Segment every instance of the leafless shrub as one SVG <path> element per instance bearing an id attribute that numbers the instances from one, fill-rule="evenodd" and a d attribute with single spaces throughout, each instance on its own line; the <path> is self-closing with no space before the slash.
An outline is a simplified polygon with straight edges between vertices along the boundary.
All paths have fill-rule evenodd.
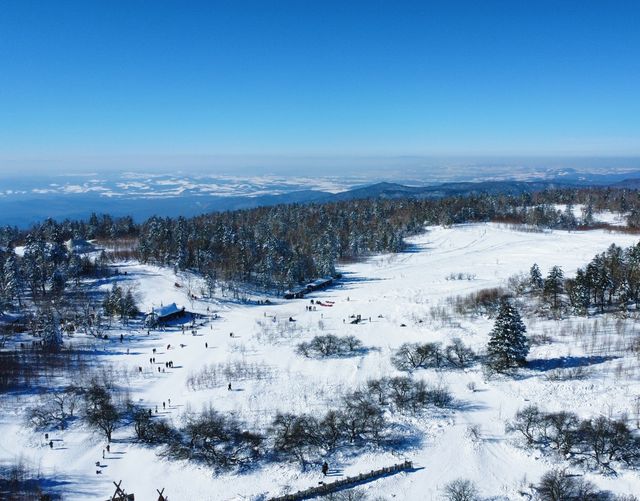
<path id="1" fill-rule="evenodd" d="M 454 312 L 460 315 L 487 315 L 492 316 L 497 312 L 502 299 L 511 296 L 506 290 L 500 287 L 483 289 L 463 297 L 458 296 L 450 299 Z"/>
<path id="2" fill-rule="evenodd" d="M 278 372 L 276 368 L 267 365 L 263 363 L 251 363 L 244 360 L 237 360 L 224 363 L 209 364 L 205 366 L 197 372 L 190 375 L 187 379 L 187 387 L 194 391 L 202 389 L 210 389 L 225 385 L 231 381 L 268 380 L 272 380 L 277 376 Z"/>
<path id="3" fill-rule="evenodd" d="M 468 438 L 473 442 L 476 443 L 480 442 L 481 438 L 481 429 L 479 425 L 475 424 L 476 425 L 471 425 L 467 426 L 466 433 L 465 433 Z"/>
<path id="4" fill-rule="evenodd" d="M 553 470 L 544 474 L 539 483 L 535 488 L 538 501 L 578 501 L 590 499 L 595 501 L 607 499 L 603 497 L 598 497 L 595 486 L 584 479 L 569 475 L 565 470 Z"/>
<path id="5" fill-rule="evenodd" d="M 327 494 L 327 495 L 322 497 L 328 501 L 365 501 L 369 499 L 367 494 L 364 491 L 356 489 L 351 489 L 346 491 Z"/>
<path id="6" fill-rule="evenodd" d="M 537 333 L 529 335 L 528 337 L 530 344 L 535 346 L 549 344 L 553 344 L 554 340 L 546 331 L 541 333 Z"/>
<path id="7" fill-rule="evenodd" d="M 640 335 L 638 335 L 633 338 L 629 343 L 627 350 L 633 354 L 640 359 Z"/>
<path id="8" fill-rule="evenodd" d="M 613 464 L 637 465 L 640 460 L 640 440 L 632 433 L 627 424 L 627 418 L 614 419 L 601 416 L 591 419 L 580 420 L 574 413 L 564 411 L 549 413 L 544 413 L 534 406 L 530 406 L 518 412 L 513 420 L 506 425 L 507 432 L 517 431 L 525 437 L 528 445 L 556 450 L 566 457 L 571 457 L 573 461 L 593 466 L 610 472 L 614 471 Z"/>
<path id="9" fill-rule="evenodd" d="M 514 295 L 520 295 L 524 293 L 529 289 L 530 285 L 530 280 L 528 275 L 524 273 L 520 273 L 511 276 L 507 279 L 506 284 L 508 290 Z"/>
<path id="10" fill-rule="evenodd" d="M 458 273 L 451 272 L 446 278 L 446 280 L 460 280 L 458 281 L 465 280 L 470 281 L 476 279 L 476 275 L 471 273 L 467 273 L 457 272 Z"/>
<path id="11" fill-rule="evenodd" d="M 460 324 L 454 318 L 447 307 L 440 305 L 437 306 L 433 306 L 429 308 L 429 318 L 432 323 L 435 323 L 444 327 L 458 327 Z"/>
<path id="12" fill-rule="evenodd" d="M 581 380 L 586 379 L 591 376 L 592 370 L 587 367 L 579 366 L 579 367 L 564 369 L 555 369 L 547 371 L 545 375 L 546 379 L 550 381 L 560 381 Z"/>
<path id="13" fill-rule="evenodd" d="M 460 339 L 456 338 L 452 343 L 443 349 L 439 343 L 405 343 L 392 355 L 392 363 L 398 370 L 410 372 L 418 369 L 451 367 L 454 368 L 464 368 L 473 364 L 476 359 L 476 355 L 470 348 L 466 347 Z"/>
<path id="14" fill-rule="evenodd" d="M 443 494 L 443 498 L 447 501 L 475 501 L 479 499 L 479 493 L 473 482 L 467 479 L 457 479 L 450 482 L 444 487 Z"/>
<path id="15" fill-rule="evenodd" d="M 296 349 L 297 353 L 306 357 L 318 357 L 322 358 L 329 357 L 339 357 L 352 356 L 362 352 L 364 349 L 360 340 L 354 336 L 347 336 L 341 337 L 330 334 L 316 336 L 308 342 L 303 342 L 298 344 Z"/>
<path id="16" fill-rule="evenodd" d="M 301 336 L 301 329 L 296 322 L 284 322 L 269 320 L 261 320 L 256 321 L 257 328 L 256 339 L 260 342 L 266 342 L 272 344 L 279 344 Z"/>
<path id="17" fill-rule="evenodd" d="M 226 469 L 248 465 L 258 459 L 262 453 L 263 436 L 246 430 L 245 426 L 232 416 L 224 415 L 210 408 L 201 413 L 188 416 L 186 425 L 178 431 L 164 450 L 162 454 L 175 459 L 188 459 L 204 463 L 216 469 Z"/>
<path id="18" fill-rule="evenodd" d="M 48 392 L 40 396 L 36 404 L 27 408 L 26 413 L 26 418 L 29 425 L 41 429 L 51 427 L 55 427 L 59 429 L 65 429 L 69 421 L 75 417 L 75 412 L 80 402 L 81 396 L 81 389 L 74 386 L 69 386 L 61 390 Z"/>

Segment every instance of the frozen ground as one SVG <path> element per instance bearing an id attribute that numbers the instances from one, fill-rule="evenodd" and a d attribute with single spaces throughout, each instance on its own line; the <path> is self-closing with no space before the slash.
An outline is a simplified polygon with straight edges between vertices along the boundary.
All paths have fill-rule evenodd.
<path id="1" fill-rule="evenodd" d="M 445 228 L 435 227 L 410 240 L 409 251 L 395 255 L 383 255 L 343 267 L 345 277 L 340 286 L 297 300 L 268 305 L 247 305 L 222 296 L 214 301 L 189 300 L 186 292 L 190 287 L 200 297 L 197 281 L 165 269 L 122 262 L 120 278 L 133 285 L 143 310 L 172 302 L 208 316 L 195 335 L 177 328 L 160 331 L 125 331 L 125 343 L 117 342 L 119 331 L 113 332 L 99 359 L 119 367 L 122 385 L 128 382 L 133 400 L 152 409 L 158 404 L 160 413 L 178 424 L 183 413 L 211 405 L 220 411 L 234 412 L 252 428 L 265 426 L 277 411 L 320 412 L 366 379 L 397 374 L 389 362 L 392 351 L 406 341 L 444 341 L 458 336 L 477 350 L 485 346 L 492 321 L 484 318 L 448 318 L 433 313 L 450 297 L 504 284 L 506 279 L 537 262 L 545 274 L 552 265 L 561 265 L 568 276 L 613 242 L 624 247 L 638 242 L 635 236 L 601 231 L 528 233 L 514 231 L 492 223 Z M 399 455 L 368 448 L 356 457 L 337 455 L 329 459 L 336 476 L 354 474 L 411 459 L 418 470 L 378 480 L 361 488 L 384 499 L 421 500 L 439 499 L 443 485 L 459 476 L 475 480 L 483 495 L 521 500 L 518 491 L 553 466 L 555 459 L 519 448 L 515 436 L 505 435 L 504 423 L 527 403 L 536 403 L 546 410 L 568 409 L 585 416 L 626 412 L 633 416 L 633 403 L 640 390 L 638 361 L 616 349 L 615 320 L 602 317 L 562 321 L 527 320 L 529 334 L 549 334 L 554 343 L 533 348 L 529 358 L 557 361 L 561 357 L 579 357 L 597 352 L 607 356 L 605 362 L 591 366 L 592 376 L 586 381 L 550 382 L 543 371 L 525 370 L 519 379 L 496 378 L 486 382 L 479 366 L 465 371 L 419 371 L 414 376 L 449 385 L 461 408 L 409 420 L 423 435 Z M 316 485 L 321 478 L 319 467 L 302 472 L 297 464 L 263 464 L 247 473 L 214 475 L 202 466 L 158 458 L 155 450 L 131 442 L 132 428 L 117 430 L 111 452 L 102 461 L 103 438 L 77 426 L 63 432 L 53 432 L 55 448 L 48 448 L 41 433 L 23 428 L 21 413 L 30 397 L 14 396 L 0 400 L 0 460 L 10 460 L 20 456 L 63 484 L 59 487 L 70 500 L 106 499 L 112 492 L 111 481 L 118 480 L 141 501 L 154 499 L 155 489 L 163 487 L 171 500 L 212 500 L 259 499 Z M 264 364 L 270 374 L 261 380 L 233 382 L 233 391 L 227 391 L 226 382 L 213 389 L 192 390 L 186 381 L 204 365 L 237 360 Z M 360 357 L 317 361 L 295 355 L 295 345 L 321 332 L 356 335 L 370 350 Z M 622 472 L 617 478 L 587 474 L 598 486 L 620 493 L 640 493 L 640 478 L 636 472 Z M 336 301 L 333 306 L 306 312 L 309 299 Z M 348 316 L 360 313 L 365 321 L 358 325 L 349 325 Z M 586 340 L 575 334 L 594 327 L 595 334 Z M 175 368 L 157 373 L 167 360 L 173 360 Z M 103 461 L 102 475 L 96 475 L 94 462 Z M 629 322 L 622 335 L 635 333 L 635 326 Z M 474 426 L 481 432 L 476 440 L 468 432 Z M 455 280 L 450 277 L 461 273 L 472 279 Z M 155 365 L 149 363 L 153 348 L 157 349 Z M 471 381 L 478 387 L 474 393 L 466 387 Z M 172 402 L 164 411 L 161 402 Z"/>

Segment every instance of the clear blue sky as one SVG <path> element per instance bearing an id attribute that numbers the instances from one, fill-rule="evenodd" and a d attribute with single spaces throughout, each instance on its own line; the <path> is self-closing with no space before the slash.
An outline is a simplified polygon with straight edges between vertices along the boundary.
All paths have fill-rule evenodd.
<path id="1" fill-rule="evenodd" d="M 0 13 L 0 170 L 18 160 L 37 163 L 51 159 L 144 156 L 219 155 L 398 155 L 465 154 L 640 155 L 640 1 L 444 1 L 438 2 L 364 1 L 165 1 L 109 0 L 57 1 L 1 0 Z"/>

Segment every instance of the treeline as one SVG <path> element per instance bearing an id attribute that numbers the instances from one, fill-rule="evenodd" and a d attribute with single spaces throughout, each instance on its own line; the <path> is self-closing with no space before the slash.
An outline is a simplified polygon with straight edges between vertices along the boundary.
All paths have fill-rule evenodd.
<path id="1" fill-rule="evenodd" d="M 199 271 L 212 282 L 220 279 L 274 287 L 280 290 L 316 277 L 334 274 L 337 261 L 354 259 L 370 253 L 399 251 L 404 247 L 403 238 L 420 232 L 425 225 L 496 221 L 512 224 L 524 224 L 539 228 L 588 228 L 594 225 L 593 212 L 605 206 L 611 210 L 627 210 L 640 204 L 637 194 L 603 190 L 566 190 L 516 196 L 500 196 L 478 195 L 432 200 L 403 199 L 399 200 L 371 199 L 322 204 L 289 205 L 213 214 L 192 218 L 152 218 L 143 223 L 139 232 L 139 258 L 143 261 Z M 576 217 L 571 206 L 562 212 L 553 206 L 560 203 L 586 203 L 581 217 Z"/>
<path id="2" fill-rule="evenodd" d="M 94 259 L 72 252 L 68 250 L 61 235 L 58 233 L 54 235 L 31 234 L 27 235 L 23 256 L 18 256 L 13 249 L 0 249 L 0 312 L 9 309 L 13 306 L 22 304 L 22 300 L 26 295 L 34 301 L 57 300 L 61 298 L 70 285 L 78 285 L 81 279 L 87 277 L 105 276 L 109 273 L 106 262 L 102 259 Z"/>
<path id="3" fill-rule="evenodd" d="M 144 262 L 197 271 L 207 278 L 211 290 L 218 281 L 250 283 L 278 290 L 319 277 L 334 274 L 338 261 L 358 258 L 368 253 L 395 252 L 403 248 L 403 239 L 420 231 L 427 224 L 451 225 L 460 223 L 493 221 L 511 224 L 525 224 L 537 228 L 587 228 L 595 226 L 593 213 L 604 209 L 629 214 L 627 221 L 631 228 L 640 228 L 640 198 L 636 190 L 605 189 L 551 190 L 530 194 L 497 196 L 484 194 L 436 199 L 368 199 L 319 204 L 287 205 L 215 213 L 189 218 L 169 218 L 153 217 L 138 225 L 130 217 L 115 218 L 93 214 L 87 221 L 66 220 L 58 223 L 50 219 L 27 230 L 8 227 L 0 229 L 0 288 L 5 304 L 17 300 L 13 276 L 20 271 L 23 284 L 34 297 L 58 292 L 65 282 L 98 272 L 88 260 L 65 250 L 63 243 L 72 238 L 94 239 L 105 242 L 123 241 L 132 242 L 130 254 Z M 16 257 L 12 250 L 17 245 L 25 245 L 24 258 Z M 582 213 L 576 217 L 571 204 L 583 204 Z M 567 210 L 558 210 L 554 204 L 568 204 Z"/>
<path id="4" fill-rule="evenodd" d="M 608 308 L 617 308 L 626 309 L 631 306 L 637 308 L 640 301 L 640 243 L 625 249 L 613 244 L 604 252 L 598 254 L 585 266 L 579 269 L 574 278 L 566 278 L 560 266 L 553 266 L 545 278 L 535 263 L 529 271 L 528 283 L 529 289 L 553 310 L 557 311 L 570 306 L 573 311 L 579 314 L 587 314 L 593 307 L 603 313 Z"/>
<path id="5" fill-rule="evenodd" d="M 590 307 L 597 307 L 602 313 L 607 306 L 618 305 L 622 307 L 632 304 L 637 308 L 640 297 L 640 243 L 625 249 L 613 244 L 606 251 L 595 256 L 587 266 L 578 270 L 575 277 L 567 281 L 566 286 L 571 303 L 577 311 L 585 311 Z"/>
<path id="6" fill-rule="evenodd" d="M 50 387 L 61 373 L 73 373 L 77 376 L 86 372 L 88 365 L 88 354 L 79 350 L 67 349 L 57 352 L 52 352 L 42 349 L 39 341 L 35 341 L 31 344 L 25 345 L 22 349 L 10 351 L 0 350 L 0 394 L 9 391 L 24 391 Z"/>

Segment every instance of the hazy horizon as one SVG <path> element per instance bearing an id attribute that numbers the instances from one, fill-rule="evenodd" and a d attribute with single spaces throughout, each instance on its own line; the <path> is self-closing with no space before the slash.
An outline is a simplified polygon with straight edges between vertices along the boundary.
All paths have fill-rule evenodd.
<path id="1" fill-rule="evenodd" d="M 431 155 L 342 155 L 181 155 L 177 156 L 145 155 L 125 156 L 108 156 L 56 157 L 45 159 L 21 158 L 0 158 L 0 174 L 7 178 L 19 178 L 35 174 L 54 176 L 67 176 L 132 173 L 155 174 L 179 173 L 193 175 L 228 175 L 245 176 L 268 175 L 335 175 L 375 177 L 397 174 L 402 174 L 427 179 L 436 173 L 436 179 L 447 181 L 447 175 L 454 179 L 468 169 L 472 169 L 466 175 L 471 178 L 478 173 L 489 177 L 493 174 L 508 175 L 510 168 L 519 175 L 529 171 L 532 175 L 543 170 L 551 171 L 568 169 L 586 173 L 640 170 L 640 156 L 522 156 L 518 155 L 500 156 L 486 155 L 482 156 L 462 155 L 439 156 Z M 315 170 L 305 172 L 305 169 L 323 169 L 319 172 Z"/>

